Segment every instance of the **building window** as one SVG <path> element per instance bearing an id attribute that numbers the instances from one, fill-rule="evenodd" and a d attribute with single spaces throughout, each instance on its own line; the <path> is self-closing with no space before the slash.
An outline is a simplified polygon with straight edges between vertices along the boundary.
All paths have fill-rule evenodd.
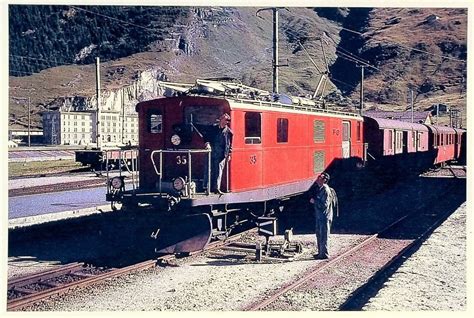
<path id="1" fill-rule="evenodd" d="M 260 113 L 252 112 L 247 112 L 245 115 L 245 144 L 261 144 L 261 115 Z"/>
<path id="2" fill-rule="evenodd" d="M 314 120 L 313 125 L 313 138 L 314 142 L 324 142 L 325 140 L 325 122 L 321 120 Z"/>
<path id="3" fill-rule="evenodd" d="M 283 143 L 288 142 L 288 119 L 284 118 L 278 118 L 277 121 L 277 142 L 279 143 Z"/>

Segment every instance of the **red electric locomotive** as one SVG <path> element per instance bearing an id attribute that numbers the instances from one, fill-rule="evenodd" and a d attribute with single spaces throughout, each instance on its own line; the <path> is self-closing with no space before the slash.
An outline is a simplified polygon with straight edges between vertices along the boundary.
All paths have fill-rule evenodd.
<path id="1" fill-rule="evenodd" d="M 117 202 L 128 208 L 143 206 L 163 214 L 170 213 L 176 215 L 199 215 L 208 234 L 229 231 L 229 211 L 248 209 L 252 214 L 263 215 L 279 206 L 281 201 L 308 191 L 318 174 L 337 162 L 352 158 L 361 163 L 364 157 L 363 130 L 363 118 L 358 114 L 334 111 L 317 107 L 313 101 L 284 95 L 277 96 L 278 101 L 268 92 L 235 83 L 197 80 L 196 85 L 180 86 L 164 83 L 165 87 L 187 92 L 181 96 L 167 97 L 139 103 L 136 107 L 139 118 L 139 185 L 126 191 L 123 178 L 117 177 L 109 182 L 107 200 Z M 225 166 L 221 189 L 225 194 L 214 194 L 209 191 L 209 173 L 211 150 L 206 149 L 202 129 L 214 124 L 223 113 L 229 114 L 231 119 L 230 126 L 233 136 L 231 160 Z"/>

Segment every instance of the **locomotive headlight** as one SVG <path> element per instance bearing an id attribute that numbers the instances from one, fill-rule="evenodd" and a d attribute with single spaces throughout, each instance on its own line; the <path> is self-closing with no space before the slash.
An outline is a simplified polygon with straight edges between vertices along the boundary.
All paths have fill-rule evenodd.
<path id="1" fill-rule="evenodd" d="M 175 134 L 171 136 L 171 143 L 176 146 L 178 146 L 181 142 L 181 137 L 180 139 L 179 135 Z"/>
<path id="2" fill-rule="evenodd" d="M 179 177 L 173 180 L 173 188 L 178 191 L 180 191 L 184 189 L 185 184 L 185 180 L 183 178 Z"/>
<path id="3" fill-rule="evenodd" d="M 111 187 L 115 189 L 119 189 L 123 186 L 123 182 L 122 178 L 118 177 L 113 177 L 115 178 L 112 178 L 110 183 Z"/>

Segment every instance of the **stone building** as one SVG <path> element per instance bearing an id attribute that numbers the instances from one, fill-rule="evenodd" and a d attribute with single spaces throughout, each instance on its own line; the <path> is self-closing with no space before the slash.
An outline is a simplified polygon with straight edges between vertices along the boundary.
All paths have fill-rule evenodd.
<path id="1" fill-rule="evenodd" d="M 136 104 L 142 101 L 154 99 L 163 96 L 163 90 L 159 84 L 161 80 L 166 80 L 166 76 L 159 70 L 152 68 L 139 74 L 138 79 L 131 84 L 117 89 L 102 90 L 101 94 L 100 119 L 100 146 L 134 145 L 138 144 L 138 116 L 135 110 Z M 96 96 L 74 96 L 57 98 L 45 106 L 48 110 L 42 113 L 42 119 L 44 139 L 44 144 L 65 145 L 89 145 L 96 146 L 97 100 Z"/>
<path id="2" fill-rule="evenodd" d="M 55 145 L 95 145 L 97 133 L 96 130 L 96 111 L 70 111 L 58 109 L 53 111 L 47 111 L 42 113 L 43 127 L 44 143 Z M 130 114 L 126 115 L 116 112 L 110 112 L 102 111 L 100 117 L 100 133 L 102 145 L 123 145 L 127 144 L 136 145 L 138 142 L 138 118 L 136 114 Z"/>

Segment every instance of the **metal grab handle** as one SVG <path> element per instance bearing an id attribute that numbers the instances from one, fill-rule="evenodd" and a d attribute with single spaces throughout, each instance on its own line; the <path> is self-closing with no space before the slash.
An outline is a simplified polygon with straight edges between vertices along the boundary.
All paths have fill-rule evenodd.
<path id="1" fill-rule="evenodd" d="M 206 193 L 209 194 L 210 188 L 210 182 L 211 154 L 211 149 L 185 149 L 181 150 L 153 150 L 150 155 L 150 158 L 152 162 L 155 172 L 159 178 L 159 193 L 162 189 L 163 167 L 163 153 L 183 153 L 187 154 L 188 160 L 188 180 L 191 181 L 192 179 L 192 154 L 197 153 L 208 153 L 208 172 L 207 189 Z M 157 163 L 155 162 L 154 155 L 158 153 L 160 154 L 159 163 L 159 170 L 157 167 Z"/>

